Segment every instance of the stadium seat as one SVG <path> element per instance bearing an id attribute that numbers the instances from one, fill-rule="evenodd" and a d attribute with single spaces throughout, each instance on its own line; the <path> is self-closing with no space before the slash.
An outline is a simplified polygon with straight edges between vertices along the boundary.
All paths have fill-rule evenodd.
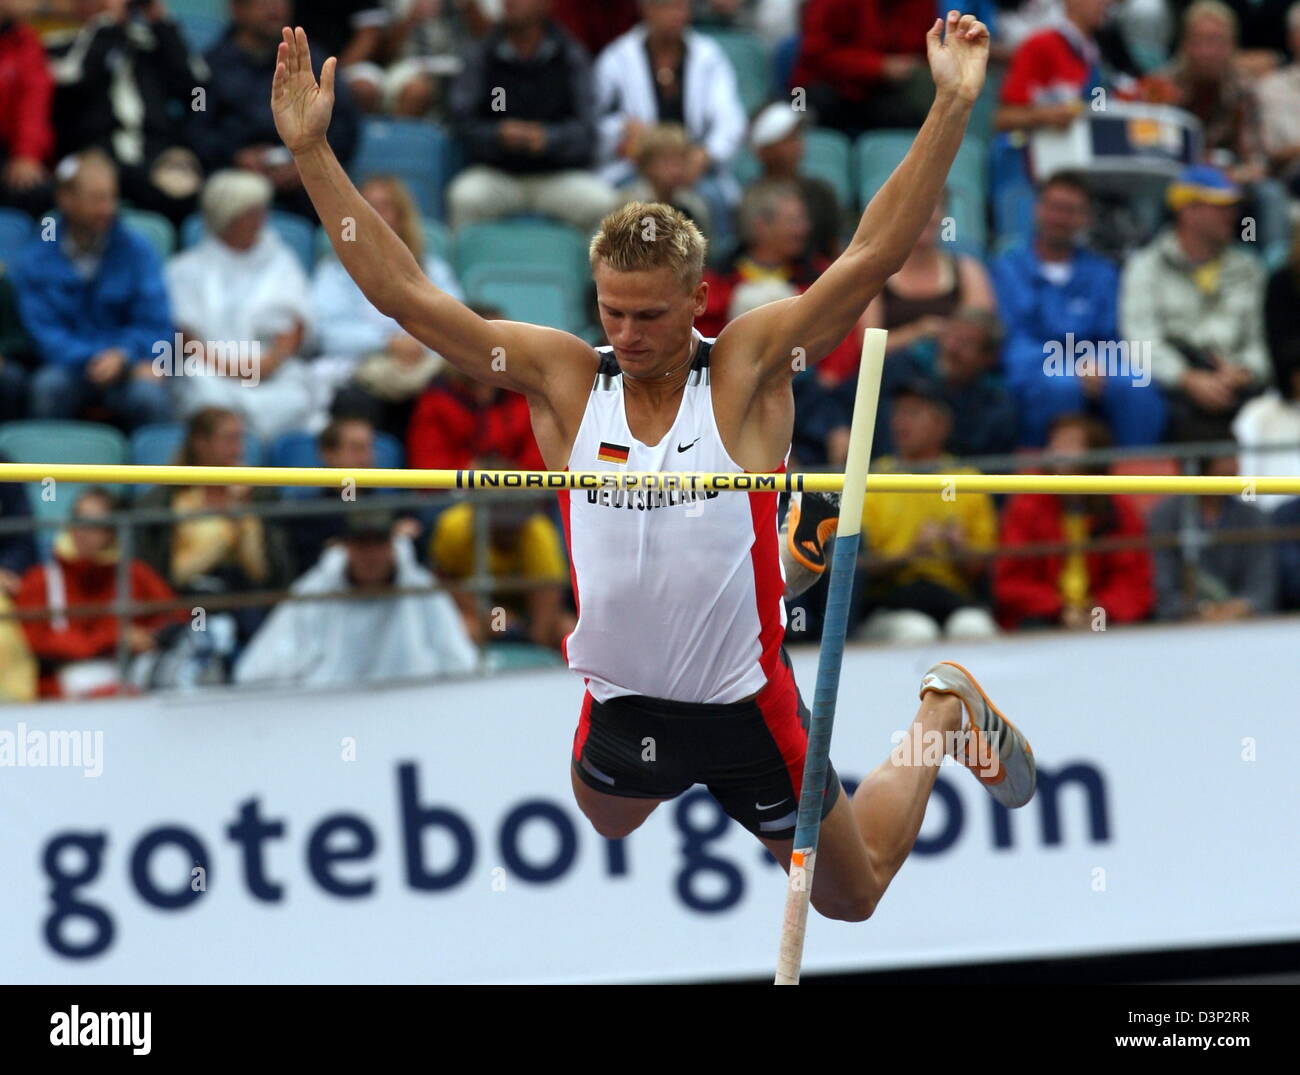
<path id="1" fill-rule="evenodd" d="M 751 116 L 771 98 L 772 69 L 762 40 L 754 34 L 731 30 L 703 28 L 702 32 L 713 38 L 727 56 L 735 71 L 739 93 L 747 115 Z"/>
<path id="2" fill-rule="evenodd" d="M 852 148 L 849 139 L 838 131 L 813 127 L 805 132 L 805 152 L 802 170 L 803 174 L 822 179 L 831 184 L 843 207 L 851 207 L 854 203 L 852 168 Z M 743 187 L 748 187 L 761 176 L 761 165 L 748 148 L 743 148 L 732 161 L 732 173 Z"/>
<path id="3" fill-rule="evenodd" d="M 530 643 L 497 642 L 487 645 L 485 654 L 488 670 L 493 672 L 560 667 L 566 663 L 557 651 Z"/>
<path id="4" fill-rule="evenodd" d="M 149 241 L 162 260 L 166 260 L 175 251 L 177 239 L 174 227 L 166 217 L 154 212 L 132 208 L 122 208 L 119 214 L 124 226 Z"/>
<path id="5" fill-rule="evenodd" d="M 452 240 L 449 230 L 441 222 L 428 218 L 422 218 L 421 227 L 424 237 L 426 255 L 433 254 L 450 264 L 452 260 Z M 315 236 L 315 256 L 317 261 L 326 256 L 332 256 L 332 245 L 328 234 L 324 228 L 317 228 Z"/>
<path id="6" fill-rule="evenodd" d="M 12 267 L 24 247 L 28 245 L 36 234 L 36 223 L 27 213 L 11 208 L 0 208 L 0 265 Z"/>
<path id="7" fill-rule="evenodd" d="M 986 197 L 985 193 L 986 161 L 985 151 L 977 141 L 969 138 L 962 143 L 950 173 L 947 187 L 950 211 L 956 222 L 956 240 L 952 245 L 966 252 L 982 256 L 986 243 Z M 915 137 L 916 131 L 872 131 L 860 137 L 856 147 L 859 204 L 864 208 L 905 156 Z"/>
<path id="8" fill-rule="evenodd" d="M 577 280 L 586 280 L 590 273 L 588 257 L 588 238 L 580 231 L 555 222 L 531 217 L 512 217 L 504 220 L 467 225 L 456 232 L 454 268 L 462 280 L 477 267 L 483 264 L 541 267 L 573 276 Z"/>
<path id="9" fill-rule="evenodd" d="M 15 462 L 122 465 L 128 460 L 128 442 L 123 434 L 110 426 L 78 421 L 29 420 L 11 422 L 0 426 L 0 454 Z M 84 483 L 58 482 L 51 487 L 37 481 L 24 484 L 35 515 L 42 519 L 66 519 L 79 492 L 85 487 Z M 54 541 L 54 528 L 43 528 L 37 534 L 37 544 L 42 556 L 47 556 Z M 51 498 L 47 488 L 54 490 Z"/>
<path id="10" fill-rule="evenodd" d="M 193 53 L 204 54 L 222 38 L 229 20 L 200 13 L 185 14 L 177 12 L 176 20 L 181 29 L 183 38 Z"/>
<path id="11" fill-rule="evenodd" d="M 299 432 L 281 434 L 270 443 L 266 465 L 270 467 L 324 467 L 325 463 L 316 444 L 316 434 Z M 376 431 L 374 435 L 374 466 L 383 469 L 401 469 L 404 464 L 404 454 L 401 443 L 393 435 Z M 281 494 L 290 499 L 303 499 L 317 495 L 316 486 L 290 485 L 282 488 Z"/>
<path id="12" fill-rule="evenodd" d="M 160 423 L 141 427 L 132 434 L 129 441 L 130 462 L 134 465 L 174 465 L 184 438 L 184 426 L 179 423 Z M 262 446 L 260 440 L 251 431 L 245 431 L 242 464 L 252 466 L 260 465 L 262 456 Z"/>
<path id="13" fill-rule="evenodd" d="M 853 183 L 852 146 L 850 140 L 839 131 L 823 128 L 813 128 L 806 132 L 803 174 L 823 179 L 833 187 L 844 206 L 851 206 L 853 202 Z"/>
<path id="14" fill-rule="evenodd" d="M 267 222 L 297 256 L 302 264 L 305 272 L 311 274 L 316 253 L 315 229 L 309 221 L 295 214 L 272 209 Z M 182 249 L 188 249 L 201 241 L 205 234 L 205 228 L 201 214 L 196 212 L 187 217 L 182 223 L 180 234 Z"/>
<path id="15" fill-rule="evenodd" d="M 309 276 L 314 266 L 314 226 L 306 219 L 295 214 L 276 210 L 272 210 L 269 216 L 269 225 L 276 230 L 280 237 L 298 257 L 302 264 L 304 270 Z"/>
<path id="16" fill-rule="evenodd" d="M 460 277 L 469 301 L 498 308 L 506 319 L 553 327 L 575 333 L 581 332 L 585 325 L 581 297 L 581 288 L 572 274 L 546 266 L 499 262 L 495 263 L 478 263 Z"/>
<path id="17" fill-rule="evenodd" d="M 169 9 L 177 16 L 201 15 L 224 22 L 229 20 L 229 0 L 170 0 Z"/>
<path id="18" fill-rule="evenodd" d="M 301 467 L 318 468 L 324 465 L 319 453 L 316 435 L 302 431 L 292 431 L 281 435 L 273 440 L 269 446 L 266 465 L 274 467 Z M 400 442 L 390 434 L 377 430 L 374 435 L 374 447 L 375 467 L 382 469 L 401 469 L 404 465 L 404 450 Z M 314 490 L 306 489 L 306 495 L 312 495 Z"/>
<path id="19" fill-rule="evenodd" d="M 443 216 L 443 193 L 450 174 L 452 152 L 448 137 L 440 127 L 427 121 L 367 117 L 363 123 L 360 144 L 349 171 L 357 183 L 375 174 L 392 174 L 404 179 L 423 216 L 441 220 Z"/>

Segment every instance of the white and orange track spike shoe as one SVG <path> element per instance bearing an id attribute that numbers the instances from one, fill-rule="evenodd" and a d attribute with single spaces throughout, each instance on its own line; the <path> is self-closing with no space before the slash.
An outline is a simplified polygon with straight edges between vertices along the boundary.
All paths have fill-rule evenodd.
<path id="1" fill-rule="evenodd" d="M 1021 807 L 1031 800 L 1036 787 L 1036 768 L 1033 752 L 1025 736 L 996 707 L 968 670 L 954 662 L 944 661 L 933 665 L 922 679 L 920 693 L 922 699 L 927 691 L 953 695 L 961 700 L 967 717 L 954 742 L 953 757 L 968 768 L 998 803 L 1009 808 Z"/>

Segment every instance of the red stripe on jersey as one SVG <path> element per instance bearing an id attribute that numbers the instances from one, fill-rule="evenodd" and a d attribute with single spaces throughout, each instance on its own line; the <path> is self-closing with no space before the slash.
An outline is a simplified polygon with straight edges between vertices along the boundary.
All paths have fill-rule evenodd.
<path id="1" fill-rule="evenodd" d="M 751 554 L 757 610 L 760 626 L 760 665 L 769 684 L 783 665 L 778 654 L 785 634 L 780 615 L 784 591 L 784 583 L 781 570 L 776 514 L 779 493 L 746 493 L 749 499 L 754 537 Z M 783 462 L 773 473 L 780 474 L 786 470 Z"/>
<path id="2" fill-rule="evenodd" d="M 575 732 L 573 754 L 574 761 L 580 761 L 582 752 L 590 727 L 590 712 L 593 702 L 593 698 L 589 691 L 585 690 L 578 726 Z"/>
<path id="3" fill-rule="evenodd" d="M 760 625 L 760 664 L 767 683 L 754 699 L 789 771 L 791 784 L 797 798 L 801 788 L 807 736 L 799 720 L 797 691 L 792 672 L 779 655 L 785 634 L 780 614 L 784 591 L 784 582 L 781 571 L 778 529 L 776 525 L 778 493 L 748 493 L 754 536 L 751 553 L 757 609 Z M 786 467 L 783 462 L 774 473 L 783 473 Z"/>

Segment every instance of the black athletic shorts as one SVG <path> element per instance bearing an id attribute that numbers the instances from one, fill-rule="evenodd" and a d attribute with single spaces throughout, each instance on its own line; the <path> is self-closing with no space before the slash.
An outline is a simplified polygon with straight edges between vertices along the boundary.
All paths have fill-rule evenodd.
<path id="1" fill-rule="evenodd" d="M 704 784 L 730 816 L 755 835 L 776 840 L 793 838 L 803 773 L 810 713 L 799 694 L 784 650 L 778 672 L 755 698 L 742 702 L 719 704 L 681 702 L 641 695 L 621 695 L 602 704 L 587 691 L 574 741 L 573 764 L 578 777 L 592 788 L 613 795 L 637 798 L 672 799 L 698 783 Z M 838 798 L 840 786 L 834 767 L 829 765 L 821 815 L 824 820 Z"/>

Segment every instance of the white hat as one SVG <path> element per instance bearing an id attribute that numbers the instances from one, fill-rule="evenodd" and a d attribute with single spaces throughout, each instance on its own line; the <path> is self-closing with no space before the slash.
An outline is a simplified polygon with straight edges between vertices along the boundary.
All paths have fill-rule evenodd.
<path id="1" fill-rule="evenodd" d="M 207 180 L 200 196 L 200 208 L 209 234 L 220 236 L 237 217 L 250 210 L 267 208 L 273 200 L 274 189 L 270 181 L 260 174 L 240 169 L 226 169 L 216 173 Z"/>
<path id="2" fill-rule="evenodd" d="M 802 117 L 787 102 L 777 102 L 767 106 L 756 116 L 752 124 L 749 139 L 751 148 L 756 150 L 783 140 L 801 125 Z"/>

